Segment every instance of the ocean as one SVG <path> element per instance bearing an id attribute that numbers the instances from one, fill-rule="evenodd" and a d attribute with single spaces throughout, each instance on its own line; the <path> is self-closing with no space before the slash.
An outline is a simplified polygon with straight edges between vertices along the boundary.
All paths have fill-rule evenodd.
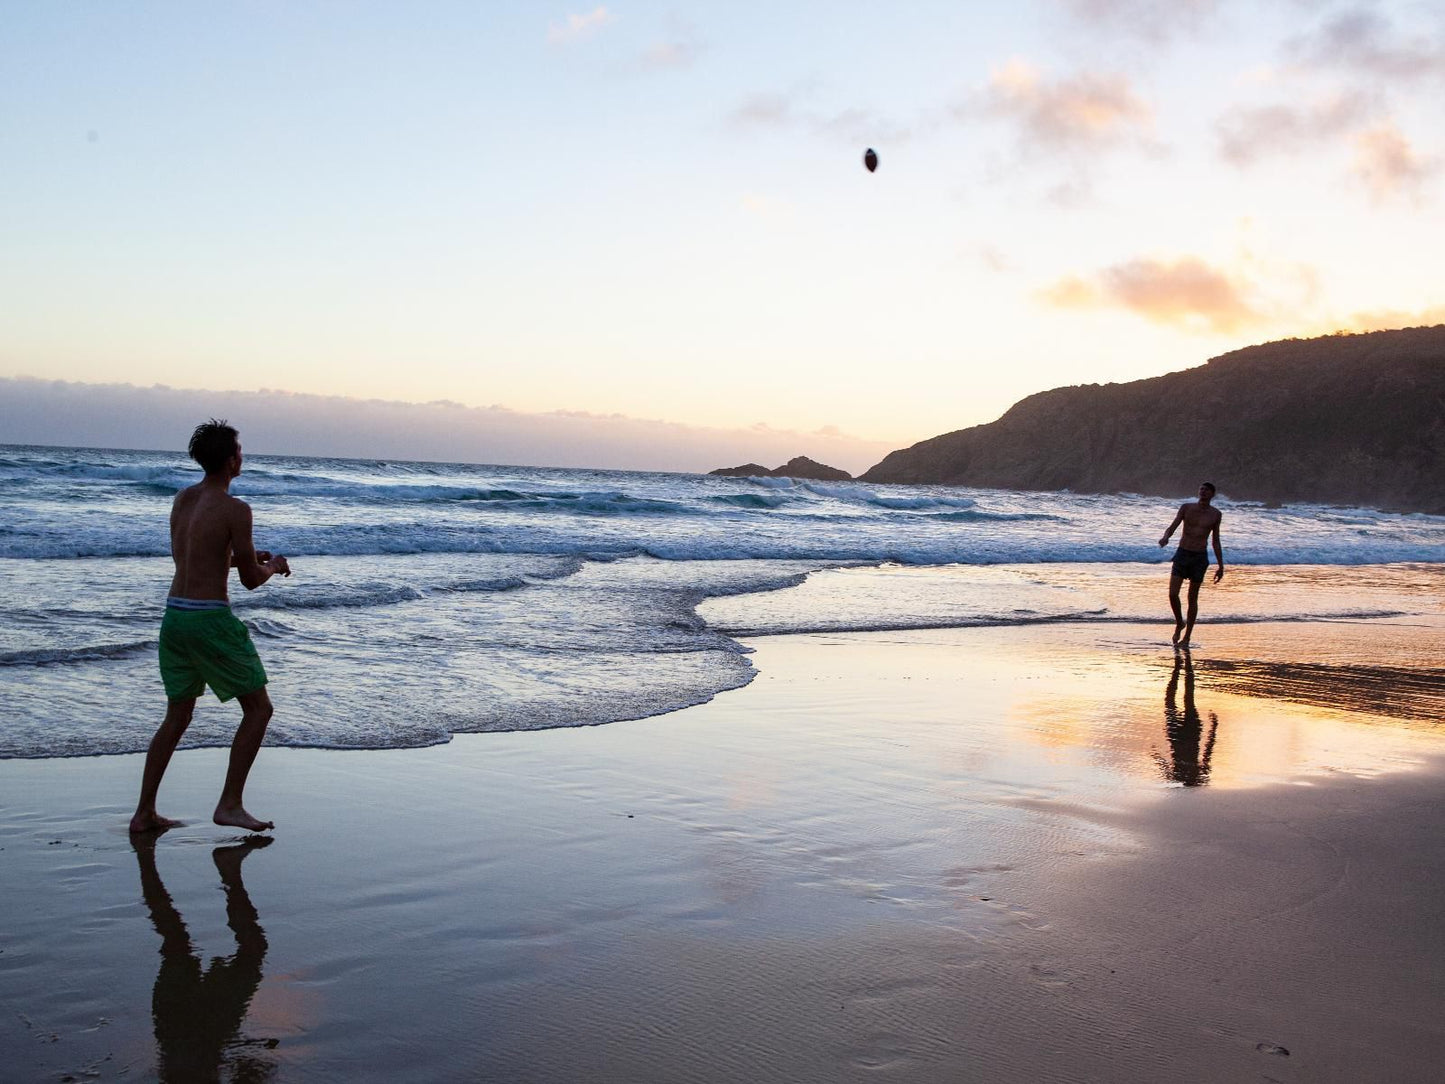
<path id="1" fill-rule="evenodd" d="M 269 673 L 276 710 L 267 743 L 340 748 L 389 748 L 444 743 L 452 734 L 604 724 L 670 712 L 746 684 L 756 675 L 744 640 L 767 635 L 1056 622 L 1158 622 L 1167 641 L 1166 560 L 1156 541 L 1197 480 L 1183 478 L 1178 499 L 627 472 L 248 455 L 232 491 L 254 507 L 256 545 L 288 556 L 295 574 L 250 593 L 233 583 L 233 609 L 249 626 Z M 166 521 L 172 495 L 201 476 L 183 453 L 0 446 L 0 686 L 5 702 L 0 758 L 91 755 L 143 751 L 164 709 L 155 642 L 171 575 Z M 1445 567 L 1445 517 L 1313 505 L 1269 506 L 1231 500 L 1221 479 L 1226 581 L 1205 588 L 1202 623 L 1390 619 L 1440 612 Z M 184 745 L 228 745 L 238 711 L 204 699 Z"/>

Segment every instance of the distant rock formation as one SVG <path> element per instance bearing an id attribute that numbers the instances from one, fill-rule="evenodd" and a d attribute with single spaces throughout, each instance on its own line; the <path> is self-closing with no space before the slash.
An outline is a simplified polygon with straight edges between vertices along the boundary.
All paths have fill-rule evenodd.
<path id="1" fill-rule="evenodd" d="M 938 436 L 893 453 L 859 477 L 866 482 L 936 484 L 1103 493 L 1122 492 L 1187 497 L 1203 479 L 1214 480 L 1226 497 L 1274 502 L 1304 501 L 1445 514 L 1445 325 L 1431 327 L 1278 341 L 1226 353 L 1196 368 L 1129 383 L 1058 388 L 1024 398 L 994 422 Z"/>
<path id="2" fill-rule="evenodd" d="M 820 463 L 805 456 L 797 456 L 778 468 L 770 470 L 756 463 L 750 463 L 735 467 L 714 469 L 709 475 L 726 476 L 759 477 L 784 477 L 831 481 L 842 481 L 851 480 L 852 476 L 845 471 Z"/>

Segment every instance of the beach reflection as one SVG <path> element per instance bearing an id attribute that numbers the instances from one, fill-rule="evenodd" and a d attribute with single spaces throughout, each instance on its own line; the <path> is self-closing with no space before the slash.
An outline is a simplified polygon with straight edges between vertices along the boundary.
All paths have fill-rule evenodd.
<path id="1" fill-rule="evenodd" d="M 1175 653 L 1174 666 L 1166 687 L 1165 700 L 1165 732 L 1169 747 L 1169 757 L 1155 751 L 1154 757 L 1167 780 L 1187 787 L 1204 785 L 1208 782 L 1218 723 L 1216 714 L 1210 711 L 1208 732 L 1206 737 L 1202 718 L 1195 705 L 1195 675 L 1192 659 L 1187 649 Z M 1178 701 L 1181 671 L 1183 675 L 1183 707 L 1181 712 Z"/>
<path id="2" fill-rule="evenodd" d="M 205 967 L 155 865 L 155 838 L 132 840 L 139 866 L 142 894 L 155 929 L 162 939 L 160 968 L 154 985 L 152 1003 L 159 1081 L 177 1083 L 221 1080 L 222 1076 L 247 1084 L 268 1080 L 276 1072 L 276 1063 L 267 1053 L 277 1045 L 276 1039 L 252 1039 L 241 1036 L 241 1028 L 262 978 L 267 941 L 241 877 L 241 863 L 248 854 L 273 842 L 270 838 L 256 836 L 238 844 L 214 848 L 212 856 L 226 896 L 227 923 L 235 937 L 236 951 L 231 957 L 216 957 Z"/>

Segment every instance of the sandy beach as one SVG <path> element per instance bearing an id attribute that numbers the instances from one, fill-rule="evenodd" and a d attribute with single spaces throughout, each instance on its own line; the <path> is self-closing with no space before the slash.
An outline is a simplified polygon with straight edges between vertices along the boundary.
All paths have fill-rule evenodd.
<path id="1" fill-rule="evenodd" d="M 207 822 L 225 755 L 213 748 L 179 752 L 162 791 L 161 810 L 188 823 L 136 848 L 125 831 L 139 775 L 138 756 L 0 761 L 0 1077 L 7 1081 L 132 1080 L 913 1081 L 1429 1081 L 1445 1058 L 1445 815 L 1439 628 L 1377 621 L 1203 627 L 1191 666 L 1179 665 L 1154 626 L 1046 626 L 756 638 L 756 681 L 696 708 L 635 722 L 547 732 L 462 735 L 435 748 L 382 751 L 263 750 L 247 803 L 279 825 L 263 846 Z"/>

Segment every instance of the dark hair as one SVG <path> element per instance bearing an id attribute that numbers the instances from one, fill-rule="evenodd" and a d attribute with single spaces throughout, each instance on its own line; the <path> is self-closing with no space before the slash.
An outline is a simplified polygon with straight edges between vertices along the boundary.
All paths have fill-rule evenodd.
<path id="1" fill-rule="evenodd" d="M 227 463 L 238 452 L 238 431 L 223 419 L 212 419 L 196 427 L 189 441 L 188 450 L 190 456 L 201 465 L 207 474 L 219 473 L 225 468 Z"/>
<path id="2" fill-rule="evenodd" d="M 1213 482 L 1209 481 L 1205 481 L 1201 483 L 1201 488 L 1208 488 L 1212 493 L 1217 492 L 1217 488 Z"/>

